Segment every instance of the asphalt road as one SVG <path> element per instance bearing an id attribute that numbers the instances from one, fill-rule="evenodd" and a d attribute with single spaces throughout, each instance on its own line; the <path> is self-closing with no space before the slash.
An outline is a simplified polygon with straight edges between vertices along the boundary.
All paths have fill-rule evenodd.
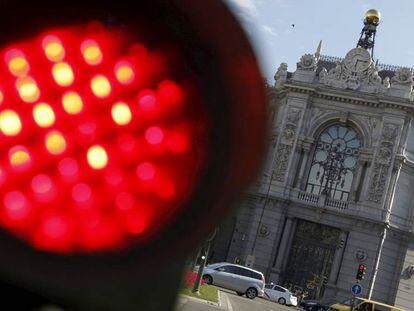
<path id="1" fill-rule="evenodd" d="M 180 296 L 178 300 L 176 311 L 217 311 L 221 310 L 234 311 L 298 311 L 299 309 L 292 307 L 284 306 L 277 303 L 273 302 L 260 298 L 256 298 L 251 300 L 243 296 L 241 297 L 234 292 L 224 289 L 220 289 L 222 300 L 224 307 L 220 307 L 216 305 L 206 303 L 206 302 L 191 298 L 188 298 L 184 296 Z M 227 299 L 231 303 L 229 304 L 225 303 Z"/>

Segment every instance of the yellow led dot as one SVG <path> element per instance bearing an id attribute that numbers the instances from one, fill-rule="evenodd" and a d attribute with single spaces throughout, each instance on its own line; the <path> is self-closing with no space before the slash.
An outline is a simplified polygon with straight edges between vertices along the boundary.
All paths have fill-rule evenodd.
<path id="1" fill-rule="evenodd" d="M 102 61 L 103 55 L 101 50 L 99 46 L 96 41 L 90 40 L 86 40 L 82 43 L 81 47 L 81 51 L 84 59 L 87 64 L 92 65 L 97 65 L 101 63 Z"/>
<path id="2" fill-rule="evenodd" d="M 91 81 L 91 88 L 96 97 L 103 98 L 108 97 L 111 91 L 111 86 L 108 80 L 105 76 L 101 75 L 96 75 L 98 76 L 93 77 Z"/>
<path id="3" fill-rule="evenodd" d="M 112 107 L 111 111 L 112 117 L 115 123 L 119 125 L 125 125 L 129 123 L 130 123 L 132 117 L 130 108 L 129 107 L 126 103 L 120 102 L 116 102 Z"/>
<path id="4" fill-rule="evenodd" d="M 36 101 L 40 96 L 40 91 L 36 83 L 32 78 L 28 77 L 23 77 L 16 80 L 16 87 L 18 91 L 19 95 L 23 101 L 30 103 L 32 103 Z"/>
<path id="5" fill-rule="evenodd" d="M 129 84 L 134 80 L 135 76 L 134 72 L 132 68 L 129 64 L 124 63 L 117 66 L 116 65 L 115 73 L 116 79 L 122 84 Z"/>
<path id="6" fill-rule="evenodd" d="M 10 164 L 14 167 L 20 167 L 28 165 L 30 162 L 31 158 L 26 148 L 19 146 L 17 147 L 12 148 L 9 154 L 9 158 Z"/>
<path id="7" fill-rule="evenodd" d="M 96 145 L 94 145 L 88 149 L 87 156 L 87 160 L 90 166 L 95 169 L 100 169 L 105 168 L 108 162 L 108 158 L 107 154 L 105 150 L 102 146 Z"/>
<path id="8" fill-rule="evenodd" d="M 63 62 L 58 62 L 60 63 L 57 63 L 53 66 L 52 71 L 53 77 L 56 83 L 61 86 L 69 86 L 73 83 L 74 79 L 74 75 L 72 69 L 67 63 Z"/>
<path id="9" fill-rule="evenodd" d="M 22 76 L 27 74 L 30 68 L 30 67 L 26 59 L 22 56 L 14 56 L 16 57 L 12 57 L 9 62 L 8 67 L 11 73 L 16 76 Z"/>
<path id="10" fill-rule="evenodd" d="M 36 123 L 41 127 L 49 127 L 54 124 L 55 120 L 55 115 L 53 110 L 50 105 L 49 105 L 45 103 L 41 103 L 34 106 L 33 111 L 33 116 Z"/>
<path id="11" fill-rule="evenodd" d="M 8 136 L 14 136 L 20 133 L 22 126 L 20 119 L 17 113 L 12 110 L 3 110 L 5 111 L 0 112 L 0 131 L 4 134 Z"/>
<path id="12" fill-rule="evenodd" d="M 63 46 L 58 38 L 54 36 L 48 36 L 44 38 L 42 45 L 46 56 L 49 60 L 54 62 L 59 61 L 60 61 L 64 58 L 65 54 L 65 50 Z"/>
<path id="13" fill-rule="evenodd" d="M 67 146 L 66 141 L 62 134 L 58 131 L 50 131 L 50 132 L 46 134 L 45 145 L 46 143 L 46 149 L 52 154 L 57 155 L 63 153 L 66 149 Z"/>
<path id="14" fill-rule="evenodd" d="M 81 112 L 83 108 L 83 103 L 82 99 L 77 92 L 70 91 L 70 92 L 65 93 L 62 98 L 62 104 L 65 111 L 70 114 L 77 114 Z"/>

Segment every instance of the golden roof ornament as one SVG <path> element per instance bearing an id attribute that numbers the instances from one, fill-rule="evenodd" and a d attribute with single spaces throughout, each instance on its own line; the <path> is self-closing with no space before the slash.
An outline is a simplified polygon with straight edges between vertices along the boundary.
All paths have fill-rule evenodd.
<path id="1" fill-rule="evenodd" d="M 381 19 L 381 14 L 378 10 L 374 9 L 369 9 L 365 14 L 364 23 L 371 24 L 376 26 L 380 23 Z"/>

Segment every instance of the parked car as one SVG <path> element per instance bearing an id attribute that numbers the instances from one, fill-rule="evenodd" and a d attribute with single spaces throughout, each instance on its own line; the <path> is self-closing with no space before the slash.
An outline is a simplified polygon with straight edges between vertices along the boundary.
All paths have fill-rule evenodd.
<path id="1" fill-rule="evenodd" d="M 235 291 L 240 296 L 246 295 L 247 298 L 252 299 L 258 296 L 264 296 L 264 291 L 265 279 L 263 273 L 246 267 L 234 264 L 224 262 L 222 263 L 217 263 L 206 266 L 203 273 L 203 279 L 208 284 L 212 284 L 217 286 Z M 196 267 L 194 271 L 198 271 L 198 267 Z"/>
<path id="2" fill-rule="evenodd" d="M 354 302 L 354 310 L 357 311 L 378 311 L 376 310 L 385 311 L 404 311 L 403 309 L 390 305 L 382 303 L 376 301 L 363 298 L 357 297 Z M 329 310 L 334 311 L 350 311 L 351 309 L 351 302 L 349 299 L 341 303 L 337 303 L 330 306 Z"/>
<path id="3" fill-rule="evenodd" d="M 303 300 L 300 304 L 300 305 L 304 310 L 309 311 L 326 311 L 330 308 L 327 306 L 322 304 L 317 301 L 311 300 Z"/>
<path id="4" fill-rule="evenodd" d="M 277 285 L 270 283 L 272 284 L 266 284 L 265 286 L 264 293 L 264 297 L 272 301 L 278 302 L 279 304 L 293 306 L 297 306 L 297 297 L 292 294 L 289 290 L 281 286 Z"/>

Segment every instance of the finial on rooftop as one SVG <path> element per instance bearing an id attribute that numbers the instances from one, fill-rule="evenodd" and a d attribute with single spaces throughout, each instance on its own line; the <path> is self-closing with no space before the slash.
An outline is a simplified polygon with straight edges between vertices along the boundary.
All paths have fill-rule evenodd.
<path id="1" fill-rule="evenodd" d="M 361 33 L 357 46 L 363 48 L 367 50 L 371 50 L 371 59 L 373 56 L 374 47 L 375 41 L 376 29 L 380 22 L 381 18 L 381 13 L 374 9 L 370 9 L 365 13 L 364 20 L 364 26 Z"/>
<path id="2" fill-rule="evenodd" d="M 319 43 L 316 51 L 315 54 L 316 59 L 319 60 L 320 58 L 322 45 L 322 41 L 321 39 Z"/>

